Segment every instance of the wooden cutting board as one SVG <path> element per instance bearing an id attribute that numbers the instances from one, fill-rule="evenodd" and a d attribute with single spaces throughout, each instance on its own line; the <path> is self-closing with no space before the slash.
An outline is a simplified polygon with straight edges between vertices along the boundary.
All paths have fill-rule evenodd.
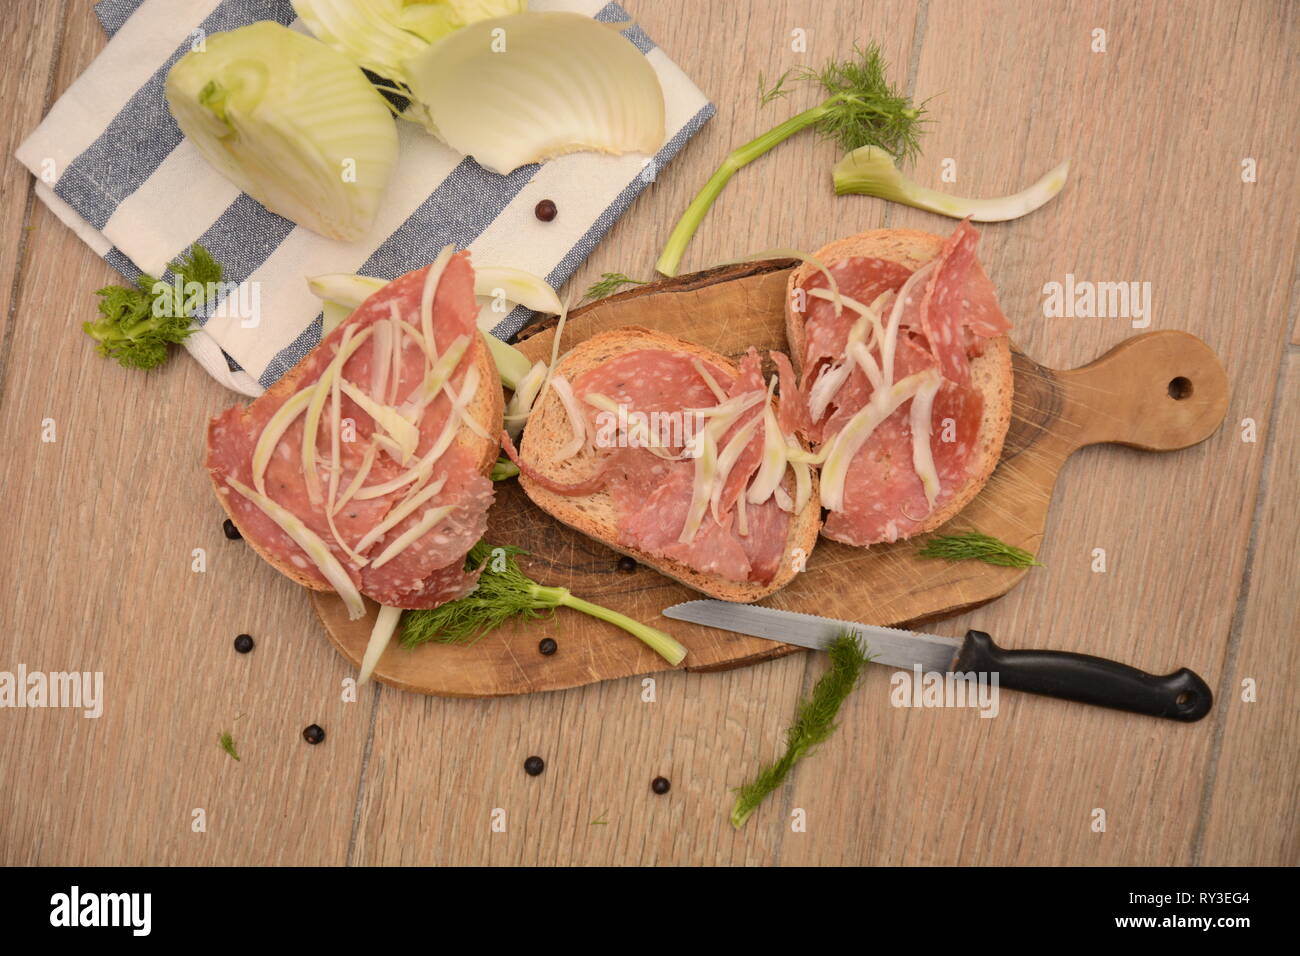
<path id="1" fill-rule="evenodd" d="M 998 467 L 978 497 L 939 533 L 976 529 L 1036 553 L 1057 475 L 1068 456 L 1083 445 L 1112 442 L 1152 451 L 1173 451 L 1204 441 L 1219 427 L 1228 406 L 1228 385 L 1220 361 L 1200 339 L 1181 331 L 1157 331 L 1134 336 L 1087 366 L 1069 371 L 1050 370 L 1015 350 L 1013 418 Z M 405 690 L 455 697 L 503 696 L 558 689 L 668 669 L 665 661 L 621 630 L 563 608 L 553 618 L 512 623 L 468 646 L 424 645 L 409 652 L 392 643 L 375 669 L 377 680 Z M 527 575 L 671 632 L 690 650 L 682 666 L 695 671 L 721 670 L 781 657 L 800 648 L 662 618 L 661 609 L 701 595 L 649 569 L 622 570 L 616 553 L 559 523 L 531 504 L 514 480 L 499 483 L 485 540 L 527 549 L 519 564 Z M 973 561 L 952 563 L 915 556 L 928 536 L 863 550 L 821 539 L 803 575 L 761 604 L 881 625 L 899 625 L 956 613 L 1006 594 L 1027 572 Z M 564 331 L 565 347 L 598 332 L 630 324 L 655 328 L 736 358 L 749 347 L 786 350 L 782 304 L 792 259 L 729 266 L 640 287 L 573 312 Z M 378 608 L 370 602 L 367 618 L 349 622 L 342 601 L 333 593 L 311 592 L 313 603 L 334 644 L 358 666 Z M 526 337 L 518 346 L 532 359 L 549 358 L 554 334 L 547 326 Z M 540 654 L 537 643 L 548 636 L 558 641 L 557 653 Z"/>

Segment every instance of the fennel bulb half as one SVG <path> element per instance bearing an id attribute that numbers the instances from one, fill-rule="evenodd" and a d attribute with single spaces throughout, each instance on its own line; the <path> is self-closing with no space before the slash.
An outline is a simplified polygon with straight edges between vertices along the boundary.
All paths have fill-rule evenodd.
<path id="1" fill-rule="evenodd" d="M 267 20 L 208 37 L 205 50 L 188 52 L 172 68 L 164 85 L 168 105 L 183 133 L 218 171 L 271 211 L 324 236 L 345 241 L 358 240 L 371 229 L 397 159 L 397 127 L 387 104 L 354 63 L 319 41 Z"/>

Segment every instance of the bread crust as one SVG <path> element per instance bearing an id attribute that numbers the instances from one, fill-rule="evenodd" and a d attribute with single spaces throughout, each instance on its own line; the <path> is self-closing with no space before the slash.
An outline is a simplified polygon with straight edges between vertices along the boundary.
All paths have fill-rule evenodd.
<path id="1" fill-rule="evenodd" d="M 983 488 L 996 468 L 1010 423 L 1014 388 L 1010 340 L 1004 335 L 987 340 L 984 352 L 971 360 L 972 385 L 984 398 L 984 412 L 974 449 L 971 476 L 945 506 L 929 515 L 923 523 L 900 540 L 936 529 L 958 514 Z M 946 240 L 942 237 L 914 230 L 873 230 L 833 241 L 813 254 L 825 267 L 844 258 L 865 257 L 889 260 L 914 271 L 937 255 Z M 795 371 L 801 375 L 805 340 L 803 317 L 792 309 L 795 287 L 820 272 L 818 266 L 804 262 L 790 274 L 787 283 L 786 308 L 786 332 Z"/>
<path id="2" fill-rule="evenodd" d="M 604 491 L 579 497 L 552 492 L 525 474 L 519 476 L 520 485 L 535 504 L 562 523 L 694 589 L 725 601 L 752 602 L 780 590 L 793 579 L 816 544 L 822 520 L 817 475 L 813 473 L 813 492 L 807 505 L 789 522 L 785 552 L 777 572 L 769 583 L 738 582 L 701 572 L 670 558 L 654 556 L 619 542 L 616 514 L 610 495 Z M 539 399 L 525 429 L 519 452 L 522 459 L 547 478 L 570 485 L 593 477 L 599 464 L 595 455 L 562 460 L 557 453 L 571 434 L 567 413 L 553 390 L 549 389 Z M 630 326 L 597 334 L 576 346 L 560 360 L 556 370 L 571 382 L 587 371 L 627 352 L 650 349 L 684 352 L 739 374 L 738 365 L 725 357 L 690 342 L 642 327 Z"/>

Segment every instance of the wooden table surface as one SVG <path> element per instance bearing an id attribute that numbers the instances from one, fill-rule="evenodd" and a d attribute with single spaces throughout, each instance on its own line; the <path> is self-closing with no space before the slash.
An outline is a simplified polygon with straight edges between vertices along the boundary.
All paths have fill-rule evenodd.
<path id="1" fill-rule="evenodd" d="M 1219 698 L 1207 720 L 1188 726 L 1008 693 L 995 720 L 969 710 L 892 708 L 888 670 L 876 667 L 844 709 L 841 729 L 738 833 L 728 825 L 729 789 L 777 752 L 794 706 L 825 665 L 806 653 L 732 673 L 659 675 L 651 703 L 638 679 L 515 699 L 446 701 L 370 687 L 354 703 L 341 699 L 350 670 L 319 630 L 305 592 L 269 569 L 241 542 L 227 542 L 201 461 L 204 422 L 233 399 L 183 355 L 156 373 L 129 372 L 97 356 L 79 327 L 114 274 L 42 205 L 12 151 L 106 42 L 87 0 L 5 3 L 0 13 L 3 179 L 0 183 L 0 488 L 0 671 L 103 671 L 105 710 L 97 720 L 66 709 L 0 710 L 0 864 L 1298 864 L 1297 636 L 1300 327 L 1296 326 L 1300 8 L 1291 2 L 1001 2 L 627 2 L 650 34 L 718 104 L 718 115 L 623 218 L 570 284 L 579 291 L 603 270 L 646 277 L 675 216 L 727 151 L 812 100 L 812 92 L 760 109 L 756 78 L 847 52 L 855 40 L 879 40 L 900 83 L 929 103 L 934 121 L 914 173 L 921 182 L 976 196 L 1014 192 L 1068 156 L 1073 178 L 1055 202 L 1024 221 L 984 227 L 981 254 L 1024 351 L 1050 367 L 1080 366 L 1134 332 L 1126 319 L 1044 318 L 1042 286 L 1065 278 L 1151 282 L 1151 329 L 1183 328 L 1204 338 L 1224 360 L 1233 390 L 1224 428 L 1197 448 L 1161 456 L 1113 446 L 1085 449 L 1064 468 L 1039 559 L 1045 564 L 1002 600 L 933 627 L 954 635 L 976 625 L 1005 644 L 1083 650 L 1163 673 L 1185 665 L 1205 676 Z M 833 145 L 804 134 L 739 174 L 703 226 L 683 265 L 688 270 L 774 246 L 811 249 L 836 236 L 879 226 L 950 230 L 950 221 L 871 199 L 831 195 Z M 328 731 L 323 746 L 305 745 L 300 730 L 316 722 Z M 234 762 L 216 742 L 229 729 L 243 759 Z M 250 656 L 231 649 L 242 630 L 258 639 Z M 943 160 L 956 160 L 957 184 L 940 184 Z M 521 769 L 533 753 L 548 763 L 536 779 Z M 207 572 L 192 571 L 193 549 L 206 550 Z M 666 797 L 649 790 L 657 775 L 673 781 Z M 1244 159 L 1255 160 L 1257 182 L 1242 182 Z M 807 53 L 791 50 L 793 31 L 805 31 Z M 537 629 L 564 637 L 565 618 Z M 58 441 L 40 440 L 50 418 Z"/>

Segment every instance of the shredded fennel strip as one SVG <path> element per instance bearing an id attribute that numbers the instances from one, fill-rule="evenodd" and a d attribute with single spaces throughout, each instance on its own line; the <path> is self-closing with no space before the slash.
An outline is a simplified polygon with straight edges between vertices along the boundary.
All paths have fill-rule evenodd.
<path id="1" fill-rule="evenodd" d="M 402 465 L 408 464 L 418 446 L 420 431 L 396 409 L 391 406 L 378 403 L 340 375 L 334 380 L 342 389 L 373 421 L 377 428 L 381 428 L 396 444 L 399 454 L 395 459 Z"/>
<path id="2" fill-rule="evenodd" d="M 413 496 L 391 510 L 382 521 L 363 536 L 358 542 L 356 547 L 357 551 L 364 551 L 380 539 L 390 530 L 411 514 L 421 505 L 440 492 L 447 482 L 444 476 L 426 486 Z"/>
<path id="3" fill-rule="evenodd" d="M 567 378 L 560 374 L 554 374 L 550 380 L 550 387 L 558 396 L 569 420 L 573 435 L 569 442 L 557 451 L 557 456 L 561 459 L 567 459 L 582 452 L 587 444 L 587 427 L 586 418 L 579 407 L 575 395 Z"/>
<path id="4" fill-rule="evenodd" d="M 408 548 L 445 518 L 454 510 L 454 506 L 446 505 L 427 509 L 419 521 L 394 541 L 374 560 L 372 567 L 376 569 L 382 566 Z"/>
<path id="5" fill-rule="evenodd" d="M 519 383 L 504 413 L 504 425 L 513 440 L 517 441 L 520 433 L 531 414 L 543 383 L 546 379 L 548 367 L 545 362 L 537 361 Z"/>
<path id="6" fill-rule="evenodd" d="M 336 503 L 333 510 L 336 514 L 355 494 L 362 486 L 372 467 L 377 456 L 377 445 L 372 441 L 365 454 L 356 474 Z"/>
<path id="7" fill-rule="evenodd" d="M 373 323 L 375 344 L 374 349 L 374 360 L 371 372 L 371 386 L 370 391 L 372 395 L 386 394 L 389 378 L 389 368 L 392 357 L 392 346 L 390 338 L 393 332 L 390 322 L 380 319 Z"/>
<path id="8" fill-rule="evenodd" d="M 404 473 L 388 481 L 378 485 L 366 486 L 357 491 L 355 497 L 364 500 L 380 497 L 406 486 L 424 474 L 426 478 L 433 466 L 450 446 L 459 427 L 464 410 L 464 396 L 471 396 L 477 391 L 479 375 L 476 367 L 471 367 L 467 374 L 460 401 L 452 407 L 441 434 L 422 459 Z"/>
<path id="9" fill-rule="evenodd" d="M 402 613 L 402 609 L 388 606 L 381 606 L 364 654 L 357 681 L 358 686 L 368 682 L 376 665 L 397 629 Z"/>
<path id="10" fill-rule="evenodd" d="M 938 495 L 940 483 L 934 463 L 931 445 L 931 422 L 934 399 L 942 383 L 942 379 L 937 376 L 933 380 L 922 385 L 912 399 L 909 422 L 912 435 L 912 451 L 913 467 L 921 481 L 929 507 L 932 511 Z"/>
<path id="11" fill-rule="evenodd" d="M 421 294 L 420 315 L 423 336 L 427 345 L 427 354 L 436 354 L 436 340 L 434 336 L 432 311 L 436 292 L 446 267 L 454 252 L 454 245 L 448 245 L 442 249 L 428 268 Z"/>
<path id="12" fill-rule="evenodd" d="M 773 408 L 771 400 L 777 380 L 774 376 L 769 383 L 766 402 L 763 414 L 764 430 L 764 447 L 759 469 L 752 480 L 746 493 L 749 503 L 758 505 L 763 503 L 772 495 L 783 479 L 786 465 L 786 444 Z"/>
<path id="13" fill-rule="evenodd" d="M 389 326 L 391 330 L 391 354 L 389 364 L 390 377 L 386 393 L 388 405 L 395 404 L 400 385 L 403 364 L 402 323 L 396 302 L 391 302 L 390 307 L 390 315 Z"/>
<path id="14" fill-rule="evenodd" d="M 663 460 L 678 461 L 690 456 L 689 448 L 677 455 L 665 450 L 656 436 L 651 435 L 648 424 L 640 419 L 633 420 L 628 414 L 620 424 L 619 433 L 629 447 L 638 447 L 648 450 Z M 619 404 L 609 397 L 599 393 L 589 392 L 583 397 L 586 402 L 599 410 L 615 416 L 619 415 Z"/>
<path id="15" fill-rule="evenodd" d="M 810 499 L 812 490 L 811 469 L 809 464 L 792 456 L 803 451 L 795 440 L 787 436 L 786 441 L 788 450 L 787 457 L 789 465 L 795 476 L 796 488 L 795 513 L 801 512 Z"/>
<path id="16" fill-rule="evenodd" d="M 335 518 L 337 512 L 338 482 L 341 469 L 340 454 L 341 404 L 341 390 L 342 374 L 335 376 L 331 384 L 331 463 L 326 513 L 327 524 L 335 540 L 341 548 L 358 567 L 363 567 L 367 560 L 347 545 L 338 529 Z"/>
<path id="17" fill-rule="evenodd" d="M 350 619 L 355 620 L 365 615 L 365 608 L 360 594 L 340 562 L 333 555 L 324 541 L 313 532 L 294 514 L 267 496 L 247 487 L 232 477 L 226 477 L 225 481 L 232 488 L 260 509 L 300 546 L 344 601 L 348 609 Z"/>
<path id="18" fill-rule="evenodd" d="M 445 388 L 468 348 L 471 340 L 469 335 L 461 335 L 449 345 L 446 351 L 432 362 L 424 379 L 415 391 L 399 409 L 400 413 L 412 421 Z M 453 401 L 455 401 L 454 393 L 450 393 Z"/>
<path id="19" fill-rule="evenodd" d="M 763 401 L 767 391 L 757 390 L 733 397 L 711 409 L 689 409 L 688 412 L 711 419 L 688 445 L 688 452 L 696 456 L 691 503 L 678 541 L 688 543 L 694 540 L 713 499 L 713 490 L 718 468 L 718 441 L 744 412 Z"/>
<path id="20" fill-rule="evenodd" d="M 778 485 L 773 491 L 772 495 L 775 499 L 779 508 L 788 513 L 794 513 L 795 510 L 794 503 L 789 494 L 782 486 Z"/>
<path id="21" fill-rule="evenodd" d="M 716 380 L 711 374 L 700 359 L 694 358 L 691 363 L 695 369 L 720 403 L 727 401 L 727 394 L 720 386 Z"/>
<path id="22" fill-rule="evenodd" d="M 917 390 L 937 373 L 931 368 L 906 377 L 886 390 L 882 390 L 857 412 L 823 449 L 825 464 L 822 471 L 821 496 L 822 505 L 832 511 L 842 510 L 844 505 L 844 485 L 848 468 L 853 458 L 877 427 L 905 401 L 913 396 Z"/>
<path id="23" fill-rule="evenodd" d="M 823 418 L 830 404 L 850 375 L 852 366 L 846 361 L 839 364 L 822 366 L 809 390 L 808 406 L 811 422 L 818 422 Z"/>
<path id="24" fill-rule="evenodd" d="M 717 449 L 711 426 L 706 426 L 698 437 L 698 455 L 696 459 L 691 503 L 678 541 L 682 543 L 691 543 L 697 533 L 709 506 L 711 488 L 716 468 Z"/>
<path id="25" fill-rule="evenodd" d="M 547 376 L 539 393 L 543 395 L 551 377 L 555 374 L 557 369 L 562 335 L 566 324 L 569 310 L 569 304 L 567 298 L 563 304 L 563 308 L 559 316 L 553 339 L 551 358 L 548 368 Z"/>
<path id="26" fill-rule="evenodd" d="M 436 353 L 429 344 L 426 343 L 422 333 L 407 321 L 399 318 L 398 321 L 400 327 L 411 339 L 417 343 L 425 354 L 427 362 L 431 364 L 436 361 L 438 357 Z"/>
<path id="27" fill-rule="evenodd" d="M 716 475 L 711 495 L 710 506 L 714 518 L 721 524 L 721 516 L 719 512 L 722 491 L 738 459 L 747 447 L 758 426 L 763 423 L 763 416 L 759 415 L 740 428 L 727 444 L 719 456 Z M 739 497 L 744 499 L 745 493 L 743 488 Z"/>
<path id="28" fill-rule="evenodd" d="M 293 422 L 307 407 L 318 386 L 314 384 L 304 388 L 289 398 L 272 416 L 260 435 L 252 457 L 252 474 L 255 487 L 259 493 L 266 494 L 265 481 L 265 471 L 280 440 Z"/>
<path id="29" fill-rule="evenodd" d="M 355 326 L 350 326 L 344 332 L 337 352 L 317 383 L 311 399 L 307 407 L 301 454 L 305 480 L 312 505 L 320 505 L 323 501 L 316 464 L 317 431 L 324 404 L 330 393 L 330 383 L 335 375 L 342 375 L 342 370 L 349 358 L 371 334 L 370 327 L 354 335 Z"/>
<path id="30" fill-rule="evenodd" d="M 830 295 L 829 300 L 833 303 L 836 316 L 840 315 L 843 310 L 843 301 L 838 288 L 838 284 L 833 275 L 822 261 L 814 256 L 792 248 L 774 248 L 753 254 L 734 261 L 739 262 L 753 261 L 772 258 L 794 258 L 813 266 L 827 279 Z"/>

